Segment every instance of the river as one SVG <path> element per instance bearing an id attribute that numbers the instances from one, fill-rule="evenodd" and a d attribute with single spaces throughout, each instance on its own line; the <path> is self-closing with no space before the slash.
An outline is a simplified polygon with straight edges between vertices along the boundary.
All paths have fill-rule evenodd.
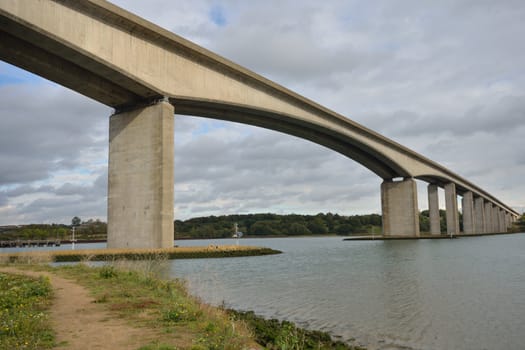
<path id="1" fill-rule="evenodd" d="M 171 275 L 188 279 L 190 291 L 212 304 L 253 311 L 262 316 L 290 320 L 307 327 L 327 331 L 351 343 L 365 346 L 369 349 L 507 349 L 525 349 L 525 234 L 517 234 L 442 240 L 395 241 L 343 241 L 339 237 L 317 238 L 239 239 L 240 244 L 259 245 L 282 250 L 284 254 L 273 256 L 224 259 L 174 260 L 171 266 Z M 235 240 L 177 241 L 178 245 L 231 244 Z"/>
<path id="2" fill-rule="evenodd" d="M 169 267 L 169 275 L 186 279 L 191 292 L 209 303 L 244 310 L 252 310 L 262 316 L 293 321 L 304 327 L 326 331 L 350 343 L 366 346 L 369 350 L 412 349 L 429 349 L 436 350 L 463 349 L 467 350 L 494 349 L 516 350 L 525 348 L 525 234 L 519 234 L 437 240 L 371 241 L 343 241 L 341 237 L 309 238 L 229 239 L 219 240 L 175 241 L 180 246 L 219 244 L 239 244 L 264 246 L 284 251 L 279 255 L 239 258 L 217 259 L 171 260 Z M 78 244 L 77 248 L 104 248 L 105 244 Z M 58 249 L 71 249 L 71 245 L 63 245 Z M 37 250 L 50 248 L 31 248 Z"/>

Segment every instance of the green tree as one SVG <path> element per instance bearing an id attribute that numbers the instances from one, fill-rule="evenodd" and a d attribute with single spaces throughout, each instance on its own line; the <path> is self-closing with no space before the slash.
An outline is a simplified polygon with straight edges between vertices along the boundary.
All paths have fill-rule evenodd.
<path id="1" fill-rule="evenodd" d="M 311 232 L 304 224 L 295 222 L 291 224 L 289 230 L 288 229 L 288 234 L 293 235 L 307 235 L 311 234 Z"/>
<path id="2" fill-rule="evenodd" d="M 315 219 L 308 224 L 308 227 L 309 231 L 313 234 L 324 234 L 328 233 L 328 228 L 324 221 L 320 218 L 319 217 L 315 217 Z"/>
<path id="3" fill-rule="evenodd" d="M 73 226 L 79 226 L 81 224 L 81 220 L 78 216 L 74 216 L 71 222 L 72 227 Z"/>

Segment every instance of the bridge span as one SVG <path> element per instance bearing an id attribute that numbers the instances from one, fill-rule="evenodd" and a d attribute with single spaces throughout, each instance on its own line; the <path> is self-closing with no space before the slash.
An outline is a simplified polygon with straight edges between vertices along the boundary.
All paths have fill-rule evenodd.
<path id="1" fill-rule="evenodd" d="M 518 216 L 517 212 L 486 191 L 435 162 L 359 124 L 209 51 L 103 0 L 42 0 L 34 1 L 0 0 L 0 59 L 51 80 L 114 108 L 115 112 L 110 118 L 108 200 L 108 247 L 167 247 L 173 244 L 174 172 L 174 113 L 221 119 L 267 128 L 303 138 L 332 149 L 358 162 L 382 178 L 381 195 L 384 235 L 419 236 L 419 214 L 415 179 L 427 181 L 431 234 L 440 234 L 438 188 L 445 188 L 447 234 L 459 234 L 457 198 L 462 195 L 464 233 L 505 232 Z"/>

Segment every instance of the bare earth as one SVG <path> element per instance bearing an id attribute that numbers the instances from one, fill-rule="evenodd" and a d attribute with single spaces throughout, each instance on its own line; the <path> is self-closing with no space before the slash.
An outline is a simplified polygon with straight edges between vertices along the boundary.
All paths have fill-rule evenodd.
<path id="1" fill-rule="evenodd" d="M 96 304 L 86 289 L 68 280 L 46 272 L 38 272 L 18 270 L 13 268 L 1 268 L 1 272 L 24 274 L 30 276 L 48 276 L 54 290 L 55 298 L 50 310 L 52 326 L 56 333 L 56 341 L 60 349 L 83 350 L 97 350 L 102 349 L 121 350 L 137 349 L 149 343 L 156 337 L 151 330 L 134 328 L 121 319 L 116 318 L 103 308 L 101 304 Z"/>

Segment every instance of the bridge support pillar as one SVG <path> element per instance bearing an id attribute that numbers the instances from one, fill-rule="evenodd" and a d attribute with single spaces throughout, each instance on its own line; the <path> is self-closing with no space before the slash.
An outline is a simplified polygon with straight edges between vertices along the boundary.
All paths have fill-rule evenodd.
<path id="1" fill-rule="evenodd" d="M 454 183 L 449 183 L 444 186 L 445 192 L 446 216 L 447 230 L 447 234 L 451 235 L 460 233 L 459 226 L 459 222 L 457 202 L 456 188 Z"/>
<path id="2" fill-rule="evenodd" d="M 108 183 L 108 248 L 153 248 L 172 247 L 174 230 L 173 216 L 174 200 L 174 107 L 167 102 L 162 101 L 150 106 L 142 107 L 112 115 L 110 119 Z"/>
<path id="3" fill-rule="evenodd" d="M 474 234 L 475 232 L 474 208 L 473 193 L 469 191 L 464 193 L 462 200 L 463 224 L 463 230 L 465 234 Z"/>
<path id="4" fill-rule="evenodd" d="M 504 233 L 507 232 L 507 227 L 506 223 L 505 212 L 504 210 L 500 208 L 499 211 L 499 218 L 500 228 L 500 232 Z"/>
<path id="5" fill-rule="evenodd" d="M 491 233 L 495 232 L 493 230 L 492 205 L 489 201 L 484 204 L 485 214 L 486 229 L 485 233 Z"/>
<path id="6" fill-rule="evenodd" d="M 474 211 L 475 215 L 475 233 L 482 233 L 486 232 L 485 217 L 484 202 L 483 198 L 479 197 L 476 197 L 474 201 L 474 205 L 475 209 Z"/>
<path id="7" fill-rule="evenodd" d="M 493 232 L 496 232 L 494 233 L 500 232 L 500 224 L 499 209 L 497 206 L 493 205 L 492 210 Z"/>
<path id="8" fill-rule="evenodd" d="M 430 233 L 433 234 L 438 235 L 441 233 L 440 222 L 439 205 L 438 190 L 438 186 L 434 184 L 429 184 L 427 190 L 428 188 L 428 205 L 429 211 Z"/>
<path id="9" fill-rule="evenodd" d="M 382 209 L 383 235 L 419 236 L 419 213 L 417 199 L 417 189 L 415 180 L 410 178 L 399 181 L 385 180 L 381 185 L 381 199 Z"/>

